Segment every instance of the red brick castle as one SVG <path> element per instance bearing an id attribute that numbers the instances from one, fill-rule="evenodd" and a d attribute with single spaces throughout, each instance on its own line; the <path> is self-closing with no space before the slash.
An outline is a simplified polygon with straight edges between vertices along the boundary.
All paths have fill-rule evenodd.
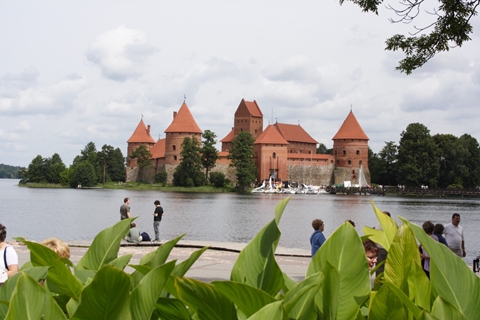
<path id="1" fill-rule="evenodd" d="M 219 171 L 225 173 L 230 180 L 235 181 L 235 169 L 229 166 L 230 162 L 227 157 L 233 141 L 240 132 L 247 131 L 251 133 L 255 140 L 255 164 L 258 171 L 257 180 L 261 181 L 270 177 L 282 181 L 286 181 L 317 185 L 328 185 L 349 181 L 353 184 L 358 184 L 360 167 L 362 167 L 369 182 L 368 159 L 368 138 L 351 110 L 338 131 L 333 138 L 333 154 L 316 154 L 317 142 L 299 125 L 280 123 L 270 124 L 264 130 L 262 111 L 256 101 L 250 102 L 242 99 L 234 115 L 234 125 L 231 131 L 220 141 L 222 145 L 216 167 L 211 171 Z M 177 112 L 173 112 L 173 120 L 165 131 L 166 137 L 155 141 L 150 134 L 150 125 L 146 126 L 142 119 L 128 141 L 127 154 L 129 155 L 139 146 L 143 144 L 148 147 L 152 155 L 152 161 L 153 167 L 147 175 L 148 179 L 152 180 L 155 173 L 165 171 L 168 175 L 168 181 L 172 180 L 174 170 L 180 162 L 181 145 L 185 137 L 195 137 L 200 141 L 203 132 L 197 124 L 185 101 Z M 130 159 L 127 155 L 127 181 L 136 181 L 138 173 L 138 166 L 135 159 Z"/>

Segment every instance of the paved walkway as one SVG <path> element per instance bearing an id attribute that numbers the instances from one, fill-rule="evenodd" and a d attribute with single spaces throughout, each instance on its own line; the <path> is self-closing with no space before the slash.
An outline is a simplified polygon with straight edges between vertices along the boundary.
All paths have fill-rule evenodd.
<path id="1" fill-rule="evenodd" d="M 168 261 L 175 260 L 179 262 L 186 260 L 193 252 L 208 245 L 209 247 L 188 271 L 186 276 L 207 282 L 214 280 L 229 280 L 231 271 L 240 251 L 247 245 L 243 243 L 205 242 L 181 240 L 171 252 Z M 309 250 L 296 249 L 277 247 L 276 259 L 282 271 L 297 281 L 304 279 L 308 265 L 311 260 Z M 130 264 L 138 264 L 140 260 L 144 255 L 157 249 L 159 243 L 142 242 L 141 244 L 133 244 L 122 241 L 119 256 L 127 254 L 133 254 Z M 72 241 L 68 242 L 71 252 L 71 260 L 75 265 L 85 253 L 90 245 L 92 241 Z M 18 254 L 20 266 L 30 260 L 30 254 L 27 247 L 18 243 L 13 244 Z M 127 267 L 126 272 L 133 272 L 133 268 Z"/>

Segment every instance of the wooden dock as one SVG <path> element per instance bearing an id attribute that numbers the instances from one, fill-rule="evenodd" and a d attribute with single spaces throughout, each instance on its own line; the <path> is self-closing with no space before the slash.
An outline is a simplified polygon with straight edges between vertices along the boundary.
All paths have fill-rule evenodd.
<path id="1" fill-rule="evenodd" d="M 375 187 L 371 188 L 363 187 L 332 187 L 330 193 L 333 194 L 356 195 L 372 195 L 383 196 L 387 195 L 420 197 L 443 198 L 458 198 L 463 199 L 480 198 L 480 188 L 464 188 L 460 189 L 438 188 L 403 187 Z"/>

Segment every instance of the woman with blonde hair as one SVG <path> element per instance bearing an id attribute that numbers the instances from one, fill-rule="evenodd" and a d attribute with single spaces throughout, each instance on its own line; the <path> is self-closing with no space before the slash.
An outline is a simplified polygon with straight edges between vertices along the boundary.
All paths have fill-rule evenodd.
<path id="1" fill-rule="evenodd" d="M 49 238 L 42 241 L 41 244 L 47 247 L 58 254 L 61 258 L 65 258 L 69 259 L 70 257 L 70 250 L 68 244 L 62 240 L 61 240 L 57 238 Z"/>
<path id="2" fill-rule="evenodd" d="M 6 228 L 3 224 L 0 224 L 0 286 L 9 278 L 18 272 L 18 256 L 14 248 L 5 242 L 6 236 L 7 235 Z"/>

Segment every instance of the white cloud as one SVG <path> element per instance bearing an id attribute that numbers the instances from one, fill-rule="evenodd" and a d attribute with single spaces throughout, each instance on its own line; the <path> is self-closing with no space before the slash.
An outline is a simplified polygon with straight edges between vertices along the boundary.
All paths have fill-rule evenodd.
<path id="1" fill-rule="evenodd" d="M 148 59 L 155 51 L 154 47 L 149 44 L 147 37 L 143 31 L 134 29 L 130 29 L 122 25 L 117 28 L 106 32 L 97 37 L 95 41 L 89 45 L 86 55 L 87 59 L 96 65 L 100 68 L 103 76 L 109 79 L 122 82 L 131 79 L 135 79 L 142 75 L 143 71 Z"/>

